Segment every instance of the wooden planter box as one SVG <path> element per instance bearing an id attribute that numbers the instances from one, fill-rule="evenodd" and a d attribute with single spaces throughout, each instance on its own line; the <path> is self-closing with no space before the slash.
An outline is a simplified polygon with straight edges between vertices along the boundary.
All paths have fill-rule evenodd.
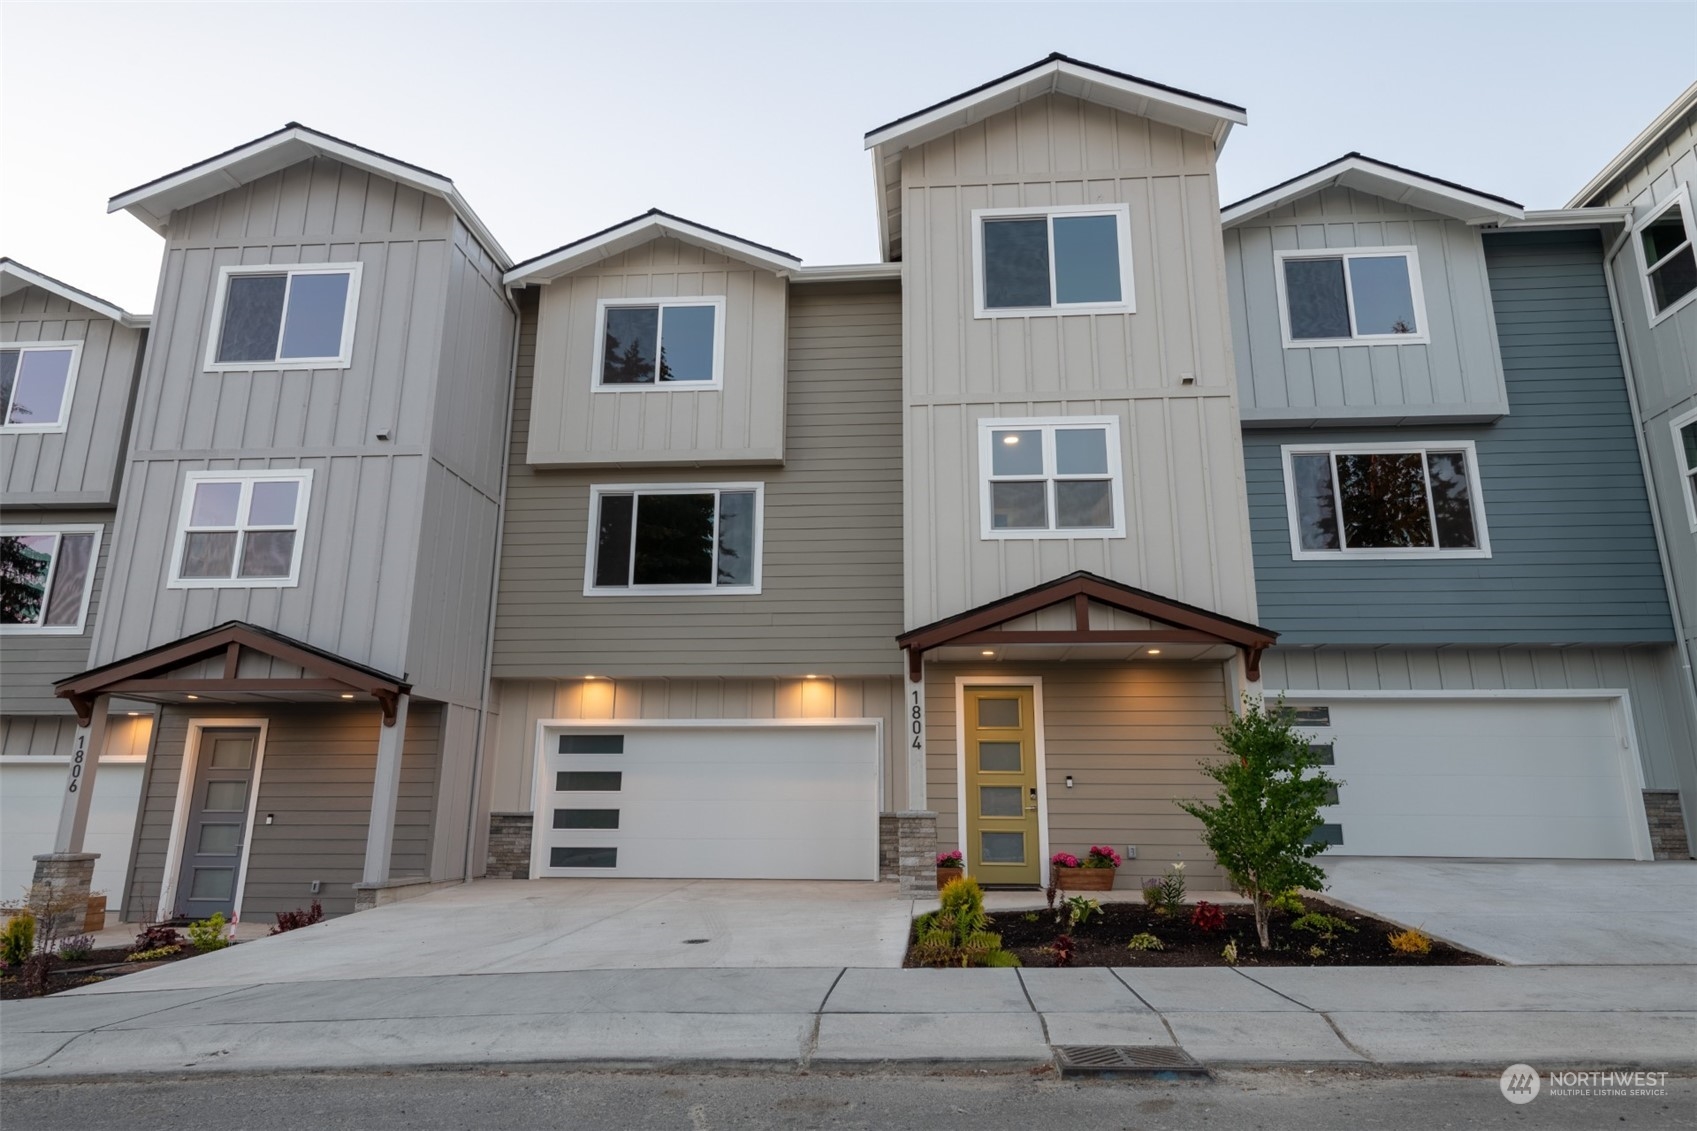
<path id="1" fill-rule="evenodd" d="M 936 872 L 936 878 L 937 888 L 940 892 L 946 885 L 954 880 L 964 877 L 965 873 L 964 868 L 951 868 L 937 867 Z"/>
<path id="2" fill-rule="evenodd" d="M 106 919 L 107 896 L 103 895 L 90 895 L 88 902 L 86 914 L 82 929 L 85 933 L 93 933 L 105 929 Z"/>
<path id="3" fill-rule="evenodd" d="M 1056 885 L 1063 891 L 1106 891 L 1112 889 L 1117 870 L 1113 868 L 1076 868 L 1057 866 L 1052 869 Z"/>

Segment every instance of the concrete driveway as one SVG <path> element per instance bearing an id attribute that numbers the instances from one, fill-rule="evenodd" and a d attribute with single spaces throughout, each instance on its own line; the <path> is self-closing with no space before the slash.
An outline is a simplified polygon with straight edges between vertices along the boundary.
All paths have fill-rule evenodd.
<path id="1" fill-rule="evenodd" d="M 1697 964 L 1697 861 L 1630 862 L 1604 861 L 1497 861 L 1362 857 L 1321 860 L 1331 885 L 1325 895 L 1386 920 L 1413 927 L 1512 964 L 1586 965 Z"/>
<path id="2" fill-rule="evenodd" d="M 896 897 L 894 884 L 835 882 L 552 879 L 536 881 L 486 880 L 353 915 L 100 984 L 102 991 L 164 990 L 366 978 L 653 968 L 900 967 L 907 939 L 912 903 Z"/>

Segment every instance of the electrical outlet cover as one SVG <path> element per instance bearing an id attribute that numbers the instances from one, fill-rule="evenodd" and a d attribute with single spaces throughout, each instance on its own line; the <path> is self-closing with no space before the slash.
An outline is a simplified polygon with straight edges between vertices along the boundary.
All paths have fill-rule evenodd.
<path id="1" fill-rule="evenodd" d="M 1137 859 L 1137 847 L 1133 845 L 1126 846 L 1125 859 Z"/>

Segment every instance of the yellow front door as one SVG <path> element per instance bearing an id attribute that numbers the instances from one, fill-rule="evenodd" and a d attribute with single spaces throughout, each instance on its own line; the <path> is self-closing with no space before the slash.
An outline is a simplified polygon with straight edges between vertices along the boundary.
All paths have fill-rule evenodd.
<path id="1" fill-rule="evenodd" d="M 963 847 L 970 876 L 984 884 L 1033 885 L 1040 883 L 1040 862 L 1034 704 L 1033 688 L 1025 687 L 967 687 L 964 692 L 963 740 L 966 748 L 963 798 L 966 814 L 967 843 Z"/>

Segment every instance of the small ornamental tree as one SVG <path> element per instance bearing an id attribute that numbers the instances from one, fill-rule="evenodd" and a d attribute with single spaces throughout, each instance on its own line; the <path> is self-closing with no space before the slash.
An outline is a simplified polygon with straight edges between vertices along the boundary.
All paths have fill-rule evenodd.
<path id="1" fill-rule="evenodd" d="M 1233 883 L 1251 897 L 1260 948 L 1269 948 L 1269 901 L 1279 894 L 1298 887 L 1320 890 L 1324 885 L 1324 874 L 1311 860 L 1326 847 L 1309 839 L 1321 822 L 1319 808 L 1339 783 L 1316 769 L 1318 764 L 1305 737 L 1295 732 L 1282 700 L 1269 712 L 1261 700 L 1245 696 L 1244 709 L 1228 723 L 1215 727 L 1225 759 L 1203 763 L 1203 771 L 1221 787 L 1213 804 L 1179 801 L 1179 806 L 1204 824 L 1204 840 Z"/>

